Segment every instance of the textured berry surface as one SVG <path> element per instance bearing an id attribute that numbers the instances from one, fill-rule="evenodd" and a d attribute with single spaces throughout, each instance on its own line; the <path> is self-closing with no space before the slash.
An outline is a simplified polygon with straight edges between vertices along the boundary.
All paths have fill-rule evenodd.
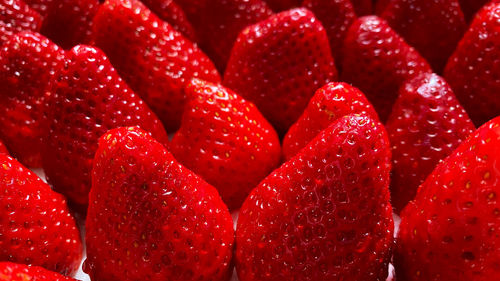
<path id="1" fill-rule="evenodd" d="M 434 74 L 423 74 L 408 81 L 401 87 L 399 96 L 386 125 L 392 147 L 393 166 L 391 182 L 391 201 L 394 208 L 399 211 L 411 200 L 415 197 L 418 187 L 434 169 L 439 162 L 447 156 L 476 129 L 467 114 L 454 95 L 451 89 L 444 79 Z"/>
<path id="2" fill-rule="evenodd" d="M 104 54 L 98 49 L 81 45 L 77 46 L 67 53 L 68 59 L 64 68 L 58 74 L 59 80 L 53 89 L 48 112 L 48 135 L 43 139 L 44 147 L 42 151 L 43 165 L 48 180 L 56 190 L 64 194 L 75 203 L 82 205 L 86 204 L 90 186 L 92 164 L 99 137 L 110 129 L 122 126 L 136 125 L 148 131 L 156 138 L 163 143 L 167 143 L 168 139 L 165 131 L 160 121 L 138 96 L 134 94 L 117 74 Z"/>
<path id="3" fill-rule="evenodd" d="M 500 190 L 500 117 L 485 124 L 475 132 L 438 166 L 420 187 L 415 200 L 409 203 L 403 211 L 395 258 L 397 276 L 403 280 L 455 280 L 459 281 L 474 280 L 482 281 L 493 280 L 500 280 L 500 235 L 500 202 L 498 197 Z"/>
<path id="4" fill-rule="evenodd" d="M 250 191 L 280 163 L 280 144 L 277 134 L 272 127 L 253 104 L 244 100 L 235 93 L 225 87 L 194 79 L 186 89 L 187 95 L 191 97 L 185 110 L 180 130 L 175 134 L 170 147 L 172 153 L 176 159 L 218 189 L 219 193 L 230 209 L 239 208 Z"/>
<path id="5" fill-rule="evenodd" d="M 8 154 L 8 151 L 6 147 L 5 146 L 1 140 L 0 142 L 0 153 L 4 154 Z"/>
<path id="6" fill-rule="evenodd" d="M 246 28 L 241 32 L 233 48 L 224 77 L 224 85 L 240 94 L 244 98 L 253 102 L 277 130 L 279 134 L 284 134 L 288 129 L 298 118 L 317 89 L 327 83 L 337 78 L 337 73 L 331 53 L 326 32 L 321 24 L 310 11 L 302 8 L 287 11 L 274 15 L 266 20 Z"/>
<path id="7" fill-rule="evenodd" d="M 90 195 L 90 202 L 86 225 L 87 258 L 84 269 L 95 280 L 202 280 L 223 281 L 229 278 L 234 235 L 232 219 L 226 207 L 215 189 L 196 175 L 179 164 L 165 148 L 142 130 L 132 127 L 115 129 L 105 134 L 101 139 L 94 163 L 92 189 Z"/>
<path id="8" fill-rule="evenodd" d="M 54 272 L 49 271 L 41 267 L 33 266 L 26 266 L 26 265 L 7 262 L 0 262 L 0 281 L 75 281 L 75 279 L 69 278 Z"/>
<path id="9" fill-rule="evenodd" d="M 186 100 L 183 87 L 194 77 L 214 82 L 220 81 L 219 74 L 208 57 L 191 42 L 166 23 L 161 20 L 137 0 L 107 0 L 100 8 L 94 20 L 94 37 L 96 45 L 106 53 L 120 74 L 137 94 L 141 96 L 155 112 L 168 130 L 172 131 L 178 128 Z"/>
<path id="10" fill-rule="evenodd" d="M 82 253 L 82 246 L 79 233 L 74 220 L 68 210 L 64 197 L 54 191 L 38 177 L 11 157 L 0 153 L 0 209 L 3 213 L 0 217 L 0 261 L 8 261 L 41 266 L 47 269 L 69 275 L 75 272 L 79 265 Z"/>
<path id="11" fill-rule="evenodd" d="M 42 23 L 41 16 L 37 12 L 33 10 L 25 3 L 21 0 L 0 0 L 0 46 L 6 41 L 14 34 L 23 30 L 39 31 L 41 27 Z"/>
<path id="12" fill-rule="evenodd" d="M 22 32 L 8 39 L 0 49 L 0 135 L 11 153 L 22 163 L 31 167 L 41 167 L 40 155 L 41 147 L 41 138 L 44 131 L 42 127 L 45 114 L 46 94 L 50 84 L 55 78 L 55 71 L 62 67 L 64 63 L 64 52 L 55 44 L 38 33 L 28 32 Z"/>
<path id="13" fill-rule="evenodd" d="M 236 262 L 238 274 L 241 281 L 266 280 L 385 280 L 393 242 L 393 229 L 392 210 L 389 201 L 389 193 L 390 151 L 387 136 L 383 125 L 367 117 L 356 115 L 350 115 L 340 119 L 322 132 L 304 149 L 296 156 L 276 170 L 256 187 L 244 203 L 239 216 L 236 235 Z"/>
<path id="14" fill-rule="evenodd" d="M 307 107 L 299 119 L 290 129 L 285 136 L 283 142 L 283 153 L 286 161 L 294 156 L 325 128 L 338 119 L 346 115 L 354 113 L 364 114 L 369 116 L 376 120 L 378 119 L 377 113 L 364 95 L 356 88 L 344 83 L 331 82 L 317 90 Z"/>
<path id="15" fill-rule="evenodd" d="M 42 18 L 46 16 L 50 7 L 51 7 L 56 0 L 21 0 L 23 1 L 30 6 L 30 8 L 38 12 L 42 17 Z"/>

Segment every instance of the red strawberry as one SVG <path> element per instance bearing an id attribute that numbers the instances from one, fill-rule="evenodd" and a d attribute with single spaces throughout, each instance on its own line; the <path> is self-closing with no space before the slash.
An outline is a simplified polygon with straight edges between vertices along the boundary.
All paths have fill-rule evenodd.
<path id="1" fill-rule="evenodd" d="M 2 141 L 0 141 L 0 154 L 8 154 L 8 151 L 4 144 L 3 145 Z"/>
<path id="2" fill-rule="evenodd" d="M 75 221 L 69 212 L 64 197 L 54 191 L 38 177 L 11 157 L 0 153 L 0 208 L 2 212 L 0 219 L 0 261 L 8 261 L 36 265 L 57 272 L 70 275 L 77 270 L 82 256 L 82 246 L 79 233 Z"/>
<path id="3" fill-rule="evenodd" d="M 64 51 L 45 37 L 34 32 L 22 32 L 8 39 L 0 50 L 0 135 L 5 142 L 12 154 L 27 166 L 36 167 L 41 167 L 40 151 L 42 147 L 41 138 L 44 131 L 41 127 L 42 121 L 45 114 L 46 93 L 51 83 L 55 78 L 55 71 L 64 66 Z"/>
<path id="4" fill-rule="evenodd" d="M 401 35 L 410 45 L 416 48 L 419 52 L 431 65 L 435 71 L 441 73 L 447 61 L 465 32 L 466 28 L 466 24 L 458 2 L 457 0 L 394 0 L 389 3 L 381 15 L 397 33 Z"/>
<path id="5" fill-rule="evenodd" d="M 275 11 L 277 12 L 287 10 L 293 8 L 299 7 L 300 6 L 301 0 L 265 0 L 269 6 L 270 7 Z"/>
<path id="6" fill-rule="evenodd" d="M 145 132 L 136 127 L 115 129 L 105 134 L 100 140 L 94 163 L 90 201 L 86 225 L 87 259 L 83 268 L 93 280 L 208 280 L 218 281 L 227 280 L 232 270 L 230 266 L 234 237 L 232 219 L 226 207 L 215 189 L 189 170 L 180 165 L 166 149 Z"/>
<path id="7" fill-rule="evenodd" d="M 352 1 L 352 5 L 353 5 L 357 15 L 361 16 L 368 15 L 373 13 L 373 5 L 372 1 L 374 0 L 350 0 L 351 3 Z M 339 0 L 335 0 L 337 1 Z"/>
<path id="8" fill-rule="evenodd" d="M 336 120 L 346 115 L 354 113 L 364 114 L 378 121 L 377 113 L 362 92 L 356 88 L 344 83 L 331 82 L 317 90 L 302 115 L 286 134 L 283 140 L 283 152 L 285 160 L 289 160 L 294 156 L 323 130 Z"/>
<path id="9" fill-rule="evenodd" d="M 176 31 L 168 24 L 162 21 L 142 4 L 136 0 L 107 0 L 101 7 L 94 20 L 94 33 L 96 45 L 106 52 L 111 61 L 118 71 L 129 84 L 151 107 L 163 122 L 167 129 L 174 130 L 178 128 L 186 100 L 183 88 L 194 77 L 214 82 L 221 81 L 217 71 L 206 55 L 193 44 Z"/>
<path id="10" fill-rule="evenodd" d="M 30 6 L 30 8 L 38 12 L 42 17 L 46 17 L 48 13 L 48 11 L 50 7 L 56 1 L 54 0 L 23 0 L 24 2 Z"/>
<path id="11" fill-rule="evenodd" d="M 343 65 L 342 80 L 350 83 L 359 88 L 369 99 L 377 111 L 381 120 L 385 121 L 390 113 L 393 104 L 397 97 L 399 88 L 405 81 L 412 78 L 421 73 L 430 73 L 431 69 L 425 60 L 394 31 L 388 25 L 384 20 L 376 16 L 367 16 L 358 19 L 350 28 L 344 43 Z"/>
<path id="12" fill-rule="evenodd" d="M 477 11 L 478 11 L 485 5 L 490 2 L 497 1 L 495 0 L 459 0 L 460 5 L 463 12 L 464 13 L 467 20 L 468 21 L 472 20 Z"/>
<path id="13" fill-rule="evenodd" d="M 71 200 L 80 205 L 85 205 L 88 201 L 88 194 L 90 186 L 92 162 L 98 143 L 98 138 L 108 130 L 120 126 L 137 125 L 148 131 L 161 142 L 167 143 L 168 139 L 166 133 L 158 119 L 139 97 L 135 95 L 121 79 L 102 52 L 92 47 L 82 46 L 77 46 L 68 53 L 68 61 L 66 67 L 58 74 L 60 78 L 54 88 L 50 102 L 49 115 L 48 133 L 44 140 L 44 147 L 42 151 L 43 167 L 49 181 L 56 190 L 64 194 Z"/>
<path id="14" fill-rule="evenodd" d="M 458 281 L 473 280 L 479 281 L 500 280 L 500 235 L 500 202 L 498 198 L 500 191 L 500 116 L 482 126 L 457 148 L 450 156 L 440 163 L 420 187 L 414 201 L 410 202 L 402 212 L 400 230 L 397 240 L 398 244 L 395 259 L 397 276 L 403 280 L 454 280 Z"/>
<path id="15" fill-rule="evenodd" d="M 393 165 L 391 184 L 391 199 L 394 209 L 400 211 L 408 202 L 414 198 L 418 188 L 441 160 L 447 156 L 464 140 L 475 130 L 473 123 L 454 95 L 451 89 L 444 79 L 434 74 L 423 74 L 406 82 L 400 90 L 400 94 L 394 106 L 386 126 L 392 147 Z"/>
<path id="16" fill-rule="evenodd" d="M 268 280 L 384 280 L 388 273 L 388 264 L 391 256 L 393 227 L 392 210 L 389 201 L 389 193 L 390 151 L 386 133 L 383 125 L 365 116 L 349 115 L 340 119 L 319 134 L 307 147 L 261 182 L 252 192 L 241 208 L 236 233 L 236 264 L 240 281 Z"/>
<path id="17" fill-rule="evenodd" d="M 75 281 L 75 279 L 69 278 L 54 272 L 49 271 L 41 267 L 33 266 L 27 266 L 25 265 L 7 262 L 0 262 L 0 281 Z"/>
<path id="18" fill-rule="evenodd" d="M 36 31 L 40 30 L 42 22 L 41 16 L 35 11 L 31 9 L 26 3 L 21 0 L 0 0 L 0 46 L 6 41 L 14 34 L 23 30 L 29 30 Z"/>
<path id="19" fill-rule="evenodd" d="M 209 183 L 216 187 L 230 209 L 234 209 L 239 207 L 252 189 L 275 168 L 280 164 L 280 143 L 277 135 L 272 127 L 253 104 L 246 101 L 230 90 L 222 86 L 194 79 L 186 89 L 187 95 L 192 97 L 186 106 L 180 130 L 175 134 L 170 147 L 172 153 L 178 161 L 202 177 Z"/>
<path id="20" fill-rule="evenodd" d="M 298 118 L 307 105 L 308 101 L 319 87 L 337 78 L 337 74 L 331 54 L 326 33 L 323 27 L 310 11 L 302 8 L 290 10 L 275 15 L 266 20 L 244 29 L 240 34 L 232 50 L 231 56 L 227 66 L 224 78 L 224 85 L 238 93 L 244 98 L 255 103 L 258 108 L 277 130 L 279 134 L 284 134 L 288 129 Z"/>
<path id="21" fill-rule="evenodd" d="M 473 121 L 478 126 L 496 116 L 500 115 L 500 3 L 492 3 L 479 12 L 449 61 L 446 67 L 444 76 L 453 89 L 457 97 L 464 106 Z"/>

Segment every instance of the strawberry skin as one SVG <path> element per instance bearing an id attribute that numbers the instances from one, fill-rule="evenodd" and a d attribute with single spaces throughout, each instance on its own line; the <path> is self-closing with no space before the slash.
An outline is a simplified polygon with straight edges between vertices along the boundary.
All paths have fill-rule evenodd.
<path id="1" fill-rule="evenodd" d="M 0 154 L 9 154 L 7 149 L 3 143 L 4 142 L 0 141 Z"/>
<path id="2" fill-rule="evenodd" d="M 373 13 L 373 5 L 372 1 L 374 0 L 350 0 L 355 10 L 357 15 L 360 16 L 368 15 Z"/>
<path id="3" fill-rule="evenodd" d="M 0 46 L 6 41 L 14 34 L 23 30 L 39 31 L 42 25 L 42 19 L 40 15 L 35 11 L 30 8 L 26 3 L 21 0 L 0 0 Z"/>
<path id="4" fill-rule="evenodd" d="M 445 69 L 444 76 L 453 89 L 457 97 L 464 106 L 474 123 L 479 126 L 492 118 L 500 115 L 500 70 L 500 3 L 491 3 L 480 11 L 477 15 L 452 56 L 451 56 Z"/>
<path id="5" fill-rule="evenodd" d="M 381 121 L 385 122 L 390 114 L 392 106 L 398 95 L 398 90 L 403 83 L 421 73 L 430 73 L 431 69 L 427 62 L 394 31 L 389 26 L 386 21 L 376 16 L 366 16 L 359 19 L 351 25 L 344 43 L 342 80 L 352 84 L 357 87 L 366 95 L 377 111 Z"/>
<path id="6" fill-rule="evenodd" d="M 59 80 L 52 90 L 52 95 L 49 101 L 48 128 L 48 133 L 43 141 L 44 145 L 42 152 L 43 167 L 49 181 L 55 189 L 68 197 L 71 201 L 80 205 L 87 204 L 90 185 L 92 164 L 99 137 L 110 129 L 122 126 L 136 125 L 150 132 L 155 138 L 164 143 L 169 142 L 166 133 L 160 121 L 138 96 L 134 94 L 117 74 L 104 54 L 96 48 L 81 45 L 75 47 L 67 53 L 68 59 L 64 68 L 58 74 Z"/>
<path id="7" fill-rule="evenodd" d="M 64 52 L 55 44 L 38 33 L 28 32 L 22 32 L 9 38 L 0 49 L 0 135 L 12 154 L 22 163 L 31 167 L 41 167 L 40 155 L 41 147 L 41 138 L 43 133 L 42 120 L 45 116 L 46 92 L 50 88 L 51 81 L 55 80 L 55 71 L 64 66 Z"/>
<path id="8" fill-rule="evenodd" d="M 256 187 L 244 203 L 240 211 L 236 234 L 236 262 L 238 275 L 241 281 L 268 280 L 386 280 L 393 242 L 393 227 L 392 210 L 389 199 L 390 150 L 386 132 L 382 124 L 365 116 L 348 115 L 335 122 L 323 131 L 293 158 L 276 170 Z"/>
<path id="9" fill-rule="evenodd" d="M 54 272 L 49 271 L 41 267 L 34 266 L 30 266 L 8 262 L 0 262 L 0 281 L 76 281 L 76 280 L 59 274 Z"/>
<path id="10" fill-rule="evenodd" d="M 180 130 L 175 134 L 170 147 L 172 153 L 177 160 L 188 168 L 202 177 L 209 183 L 217 188 L 221 196 L 230 209 L 239 208 L 250 191 L 280 163 L 280 143 L 277 133 L 252 103 L 246 101 L 230 90 L 222 86 L 194 79 L 187 87 L 185 91 L 191 99 L 186 106 Z"/>
<path id="11" fill-rule="evenodd" d="M 69 212 L 64 197 L 54 191 L 36 175 L 9 156 L 0 153 L 0 208 L 3 212 L 0 218 L 0 261 L 8 261 L 41 266 L 49 270 L 69 275 L 73 274 L 78 268 L 82 255 L 82 245 L 75 221 Z"/>
<path id="12" fill-rule="evenodd" d="M 107 0 L 101 7 L 94 20 L 94 28 L 95 44 L 105 52 L 119 73 L 135 92 L 143 98 L 163 122 L 167 130 L 175 131 L 179 126 L 186 99 L 183 89 L 193 77 L 213 82 L 220 82 L 220 77 L 214 66 L 207 56 L 193 44 L 172 28 L 172 26 L 161 20 L 137 0 Z"/>
<path id="13" fill-rule="evenodd" d="M 178 163 L 164 147 L 145 132 L 135 127 L 113 129 L 100 139 L 94 163 L 89 207 L 86 225 L 87 259 L 83 268 L 93 280 L 204 280 L 223 281 L 229 278 L 234 235 L 232 219 L 227 209 L 215 188 L 205 182 L 199 177 Z"/>
<path id="14" fill-rule="evenodd" d="M 278 12 L 291 9 L 294 8 L 299 7 L 301 3 L 301 0 L 266 0 L 267 4 L 275 11 Z"/>
<path id="15" fill-rule="evenodd" d="M 490 2 L 497 1 L 495 0 L 459 0 L 460 5 L 462 10 L 466 17 L 467 21 L 469 21 L 474 18 L 475 13 L 478 11 L 485 5 Z"/>
<path id="16" fill-rule="evenodd" d="M 373 107 L 361 91 L 356 88 L 344 83 L 331 82 L 316 91 L 302 115 L 286 134 L 283 140 L 283 153 L 285 160 L 289 160 L 294 156 L 316 136 L 333 122 L 342 117 L 353 113 L 364 114 L 369 116 L 375 120 L 379 119 Z"/>
<path id="17" fill-rule="evenodd" d="M 56 0 L 23 0 L 25 3 L 29 5 L 29 7 L 39 13 L 42 17 L 43 18 L 47 16 L 49 8 L 55 1 Z"/>
<path id="18" fill-rule="evenodd" d="M 498 234 L 500 230 L 500 202 L 498 198 L 500 191 L 500 117 L 497 117 L 481 127 L 459 146 L 450 156 L 440 163 L 420 187 L 415 200 L 409 203 L 402 212 L 400 230 L 397 240 L 397 249 L 395 257 L 395 266 L 398 279 L 411 281 L 416 280 L 475 280 L 479 281 L 500 280 L 500 238 Z"/>
<path id="19" fill-rule="evenodd" d="M 244 98 L 254 103 L 282 136 L 298 118 L 307 105 L 315 90 L 327 83 L 337 79 L 337 73 L 328 43 L 328 38 L 323 27 L 309 10 L 302 8 L 282 12 L 254 25 L 245 28 L 240 34 L 232 50 L 224 77 L 224 85 L 238 93 Z"/>
<path id="20" fill-rule="evenodd" d="M 394 209 L 400 211 L 408 202 L 414 198 L 419 186 L 434 169 L 439 162 L 446 157 L 464 140 L 476 129 L 467 114 L 454 95 L 451 89 L 444 79 L 435 74 L 422 74 L 408 81 L 401 87 L 399 96 L 395 104 L 386 125 L 392 147 L 393 166 L 391 182 L 391 201 Z"/>

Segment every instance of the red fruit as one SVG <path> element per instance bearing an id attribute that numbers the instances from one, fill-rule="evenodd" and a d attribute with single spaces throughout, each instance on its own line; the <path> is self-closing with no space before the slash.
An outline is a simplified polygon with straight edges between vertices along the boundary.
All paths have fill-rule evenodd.
<path id="1" fill-rule="evenodd" d="M 298 7 L 300 6 L 301 0 L 266 0 L 267 4 L 275 11 L 277 12 L 287 10 Z"/>
<path id="2" fill-rule="evenodd" d="M 9 39 L 9 37 L 23 30 L 29 30 L 36 31 L 40 30 L 42 24 L 42 20 L 40 15 L 35 11 L 31 9 L 26 3 L 21 0 L 0 0 L 0 46 Z"/>
<path id="3" fill-rule="evenodd" d="M 244 29 L 240 34 L 232 50 L 231 56 L 227 66 L 224 78 L 224 85 L 240 94 L 244 98 L 254 103 L 280 134 L 284 134 L 288 129 L 298 118 L 307 105 L 308 101 L 319 87 L 337 78 L 337 74 L 331 54 L 326 33 L 321 24 L 310 11 L 302 8 L 287 11 L 275 15 L 266 20 Z"/>
<path id="4" fill-rule="evenodd" d="M 459 0 L 460 5 L 463 12 L 464 13 L 467 20 L 468 21 L 472 20 L 477 11 L 478 11 L 485 5 L 490 2 L 497 1 L 495 0 Z"/>
<path id="5" fill-rule="evenodd" d="M 423 73 L 430 73 L 431 69 L 425 60 L 396 33 L 384 20 L 376 16 L 367 16 L 358 19 L 350 28 L 344 43 L 344 54 L 342 80 L 350 83 L 359 88 L 368 98 L 374 106 L 378 113 L 381 121 L 385 121 L 390 113 L 392 106 L 398 95 L 399 88 L 405 81 Z"/>
<path id="6" fill-rule="evenodd" d="M 114 129 L 101 138 L 94 163 L 90 201 L 86 225 L 87 258 L 84 269 L 93 280 L 227 280 L 233 269 L 230 267 L 234 235 L 231 216 L 215 189 L 189 170 L 180 165 L 166 149 L 145 132 L 136 127 Z"/>
<path id="7" fill-rule="evenodd" d="M 0 154 L 8 154 L 8 151 L 4 144 L 3 145 L 2 141 L 0 141 Z"/>
<path id="8" fill-rule="evenodd" d="M 387 136 L 383 125 L 365 116 L 349 115 L 338 120 L 323 131 L 300 152 L 265 179 L 254 189 L 241 208 L 236 233 L 236 264 L 240 281 L 263 280 L 384 280 L 388 274 L 388 264 L 391 257 L 393 238 L 392 208 L 389 202 L 389 193 L 390 151 Z"/>
<path id="9" fill-rule="evenodd" d="M 376 15 L 380 15 L 384 12 L 385 8 L 389 5 L 392 0 L 374 0 L 375 2 L 375 13 Z"/>
<path id="10" fill-rule="evenodd" d="M 64 197 L 54 191 L 36 175 L 9 156 L 0 153 L 0 208 L 2 212 L 0 219 L 0 261 L 8 261 L 41 266 L 49 270 L 69 275 L 73 274 L 78 268 L 82 255 L 82 246 L 79 233 L 75 221 L 69 212 Z"/>
<path id="11" fill-rule="evenodd" d="M 68 60 L 65 66 L 58 75 L 60 77 L 52 92 L 48 117 L 48 133 L 43 142 L 45 147 L 42 151 L 43 167 L 49 181 L 56 190 L 64 194 L 71 200 L 80 205 L 87 205 L 90 186 L 92 162 L 98 143 L 98 138 L 110 129 L 121 126 L 136 125 L 148 131 L 162 143 L 168 143 L 167 135 L 160 122 L 154 114 L 143 102 L 139 97 L 134 94 L 118 75 L 102 52 L 92 47 L 82 46 L 77 46 L 68 53 Z"/>
<path id="12" fill-rule="evenodd" d="M 114 66 L 135 92 L 143 98 L 163 122 L 167 129 L 172 131 L 178 128 L 186 100 L 183 88 L 194 77 L 214 82 L 219 82 L 220 78 L 215 68 L 206 55 L 193 44 L 172 28 L 172 26 L 161 20 L 137 0 L 107 0 L 101 7 L 94 20 L 94 33 L 96 45 L 106 52 Z"/>
<path id="13" fill-rule="evenodd" d="M 375 120 L 379 119 L 373 107 L 361 91 L 345 83 L 340 83 L 332 82 L 317 90 L 302 115 L 286 134 L 283 140 L 283 152 L 285 160 L 289 160 L 295 155 L 323 130 L 327 128 L 331 123 L 344 116 L 354 113 L 365 114 Z"/>
<path id="14" fill-rule="evenodd" d="M 55 1 L 56 0 L 21 0 L 23 1 L 30 6 L 30 8 L 38 12 L 42 17 L 42 18 L 47 16 L 49 8 L 52 6 Z"/>
<path id="15" fill-rule="evenodd" d="M 55 77 L 55 72 L 64 66 L 64 52 L 55 44 L 38 33 L 28 32 L 21 32 L 7 40 L 0 50 L 0 135 L 12 154 L 21 162 L 30 167 L 41 167 L 40 153 L 42 144 L 40 139 L 44 133 L 42 126 L 45 115 L 46 93 Z"/>
<path id="16" fill-rule="evenodd" d="M 453 55 L 451 56 L 445 69 L 444 76 L 453 89 L 457 97 L 464 106 L 474 123 L 479 126 L 492 118 L 500 115 L 500 3 L 492 3 L 479 12 L 459 44 Z"/>
<path id="17" fill-rule="evenodd" d="M 500 191 L 500 116 L 482 126 L 457 148 L 450 156 L 440 163 L 420 187 L 415 200 L 409 203 L 403 211 L 395 259 L 397 276 L 403 280 L 455 280 L 459 281 L 472 280 L 482 281 L 493 280 L 500 280 L 500 238 L 497 234 L 500 230 L 500 202 L 498 198 Z"/>
<path id="18" fill-rule="evenodd" d="M 394 208 L 399 211 L 411 200 L 415 197 L 418 188 L 441 160 L 448 156 L 453 150 L 475 130 L 473 123 L 454 95 L 451 89 L 444 79 L 434 74 L 423 74 L 406 82 L 400 90 L 400 94 L 386 125 L 392 147 L 393 165 L 391 184 L 391 201 Z"/>
<path id="19" fill-rule="evenodd" d="M 374 0 L 350 0 L 351 3 L 352 1 L 352 5 L 353 5 L 357 15 L 360 16 L 368 15 L 373 13 L 373 5 L 372 1 Z"/>
<path id="20" fill-rule="evenodd" d="M 76 279 L 69 278 L 54 272 L 49 271 L 41 267 L 33 266 L 27 266 L 25 265 L 7 262 L 0 262 L 0 281 L 71 281 Z"/>
<path id="21" fill-rule="evenodd" d="M 191 98 L 186 107 L 180 129 L 175 135 L 170 146 L 172 154 L 181 163 L 217 188 L 221 196 L 231 210 L 240 207 L 250 191 L 280 163 L 280 143 L 277 135 L 273 128 L 252 103 L 246 101 L 230 90 L 222 86 L 194 79 L 185 91 Z"/>

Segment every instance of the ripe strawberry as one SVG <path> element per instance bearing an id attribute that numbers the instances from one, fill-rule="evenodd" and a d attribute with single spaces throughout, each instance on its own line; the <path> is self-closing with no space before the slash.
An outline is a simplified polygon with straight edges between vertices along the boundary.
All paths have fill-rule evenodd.
<path id="1" fill-rule="evenodd" d="M 405 81 L 414 77 L 421 73 L 430 73 L 431 69 L 425 60 L 394 31 L 389 26 L 386 21 L 376 16 L 367 16 L 358 19 L 350 28 L 344 43 L 343 65 L 342 80 L 350 83 L 359 88 L 368 98 L 374 106 L 378 113 L 381 121 L 385 121 L 390 113 L 393 104 L 397 97 L 399 88 Z"/>
<path id="2" fill-rule="evenodd" d="M 172 154 L 181 163 L 217 188 L 221 196 L 231 210 L 240 207 L 250 191 L 280 163 L 280 143 L 277 135 L 273 128 L 252 103 L 246 101 L 230 90 L 222 86 L 194 79 L 187 87 L 185 91 L 191 99 L 186 106 L 180 130 L 175 134 L 170 147 Z"/>
<path id="3" fill-rule="evenodd" d="M 490 2 L 497 1 L 495 0 L 459 0 L 460 5 L 463 12 L 464 13 L 467 20 L 468 21 L 472 20 L 477 11 L 478 11 L 485 5 Z"/>
<path id="4" fill-rule="evenodd" d="M 42 24 L 42 20 L 40 15 L 35 11 L 31 9 L 26 3 L 21 0 L 0 0 L 0 46 L 9 39 L 9 37 L 18 32 L 25 30 L 39 31 Z"/>
<path id="5" fill-rule="evenodd" d="M 230 267 L 234 235 L 232 219 L 226 207 L 215 189 L 189 170 L 180 165 L 166 149 L 145 132 L 137 128 L 130 127 L 111 130 L 100 139 L 94 163 L 90 201 L 86 225 L 87 259 L 83 268 L 94 280 L 227 280 L 231 271 Z"/>
<path id="6" fill-rule="evenodd" d="M 394 208 L 399 211 L 411 200 L 415 197 L 418 188 L 441 160 L 447 156 L 464 140 L 475 130 L 473 123 L 454 95 L 451 89 L 444 79 L 434 74 L 422 74 L 406 82 L 400 90 L 400 94 L 394 106 L 386 126 L 392 147 L 393 165 L 391 184 L 391 201 Z"/>
<path id="7" fill-rule="evenodd" d="M 49 8 L 56 1 L 54 0 L 21 0 L 23 1 L 30 6 L 30 8 L 34 10 L 39 13 L 42 17 L 43 18 L 47 16 Z"/>
<path id="8" fill-rule="evenodd" d="M 498 234 L 500 230 L 500 202 L 498 198 L 500 191 L 500 116 L 482 126 L 457 148 L 450 156 L 440 163 L 420 187 L 415 200 L 409 203 L 403 211 L 395 260 L 398 279 L 407 280 L 455 280 L 459 281 L 472 280 L 482 281 L 491 280 L 500 280 L 500 238 Z"/>
<path id="9" fill-rule="evenodd" d="M 0 141 L 0 154 L 8 154 L 8 150 L 7 149 L 3 143 L 4 142 Z"/>
<path id="10" fill-rule="evenodd" d="M 373 0 L 377 2 L 375 2 L 375 14 L 377 15 L 381 15 L 385 9 L 390 3 L 393 0 Z"/>
<path id="11" fill-rule="evenodd" d="M 55 78 L 55 71 L 64 66 L 64 52 L 55 44 L 38 33 L 28 32 L 21 32 L 7 40 L 0 50 L 0 135 L 11 152 L 18 160 L 28 166 L 35 167 L 41 167 L 40 153 L 41 149 L 41 138 L 44 131 L 41 127 L 42 121 L 45 115 L 46 93 L 51 83 Z"/>
<path id="12" fill-rule="evenodd" d="M 373 5 L 372 1 L 374 0 L 350 0 L 351 3 L 352 1 L 352 5 L 353 5 L 357 15 L 360 16 L 368 15 L 373 13 Z"/>
<path id="13" fill-rule="evenodd" d="M 310 101 L 307 107 L 295 124 L 290 129 L 285 136 L 283 140 L 283 152 L 285 160 L 289 160 L 294 156 L 316 136 L 333 122 L 342 117 L 354 113 L 365 114 L 375 120 L 379 119 L 373 107 L 361 91 L 345 83 L 340 83 L 332 82 L 317 90 L 315 94 Z"/>
<path id="14" fill-rule="evenodd" d="M 275 11 L 278 12 L 291 9 L 294 8 L 299 7 L 302 1 L 300 0 L 265 0 L 269 6 L 270 7 Z"/>
<path id="15" fill-rule="evenodd" d="M 389 191 L 390 153 L 388 139 L 383 125 L 365 116 L 348 115 L 335 122 L 317 136 L 309 145 L 265 179 L 254 189 L 241 208 L 236 233 L 236 264 L 240 281 L 266 280 L 384 280 L 388 273 L 388 264 L 391 256 L 393 227 L 392 210 L 389 200 Z"/>
<path id="16" fill-rule="evenodd" d="M 212 82 L 219 82 L 220 78 L 216 69 L 205 54 L 168 24 L 162 21 L 142 4 L 136 0 L 107 0 L 101 7 L 94 20 L 94 33 L 96 45 L 106 52 L 113 64 L 124 79 L 137 94 L 141 96 L 156 113 L 168 130 L 178 129 L 186 99 L 183 89 L 193 76 Z"/>
<path id="17" fill-rule="evenodd" d="M 69 275 L 77 271 L 82 255 L 82 246 L 79 233 L 75 221 L 69 212 L 64 197 L 54 191 L 36 175 L 9 156 L 0 153 L 0 208 L 2 212 L 0 219 L 0 261 L 8 261 L 41 266 L 49 270 Z"/>
<path id="18" fill-rule="evenodd" d="M 118 75 L 102 52 L 92 47 L 82 46 L 77 46 L 67 53 L 68 59 L 65 68 L 58 73 L 60 77 L 52 92 L 48 117 L 48 135 L 43 139 L 44 146 L 42 153 L 43 167 L 49 181 L 56 190 L 66 195 L 72 202 L 82 205 L 87 204 L 90 185 L 92 163 L 97 146 L 99 137 L 110 129 L 121 126 L 136 125 L 148 131 L 161 142 L 168 143 L 168 138 L 160 122 L 154 114 L 143 102 L 140 98 L 133 93 Z"/>
<path id="19" fill-rule="evenodd" d="M 453 54 L 449 60 L 444 73 L 445 78 L 449 82 L 457 97 L 464 106 L 474 123 L 479 126 L 493 117 L 500 115 L 500 78 L 498 74 L 500 73 L 500 3 L 492 3 L 479 12 Z"/>
<path id="20" fill-rule="evenodd" d="M 0 281 L 75 281 L 75 279 L 69 278 L 54 272 L 49 271 L 41 267 L 33 266 L 27 266 L 25 265 L 7 262 L 0 262 Z"/>
<path id="21" fill-rule="evenodd" d="M 407 43 L 414 47 L 431 65 L 435 71 L 441 73 L 447 61 L 465 32 L 466 28 L 466 23 L 457 0 L 436 0 L 432 1 L 424 0 L 394 0 L 389 3 L 381 15 L 397 33 L 401 35 Z"/>
<path id="22" fill-rule="evenodd" d="M 240 94 L 244 98 L 253 102 L 277 130 L 279 134 L 284 134 L 297 119 L 305 108 L 310 98 L 319 87 L 337 78 L 337 74 L 331 54 L 326 33 L 323 27 L 310 11 L 302 8 L 286 11 L 272 16 L 266 20 L 244 29 L 240 34 L 233 48 L 226 70 L 224 78 L 224 85 Z"/>

